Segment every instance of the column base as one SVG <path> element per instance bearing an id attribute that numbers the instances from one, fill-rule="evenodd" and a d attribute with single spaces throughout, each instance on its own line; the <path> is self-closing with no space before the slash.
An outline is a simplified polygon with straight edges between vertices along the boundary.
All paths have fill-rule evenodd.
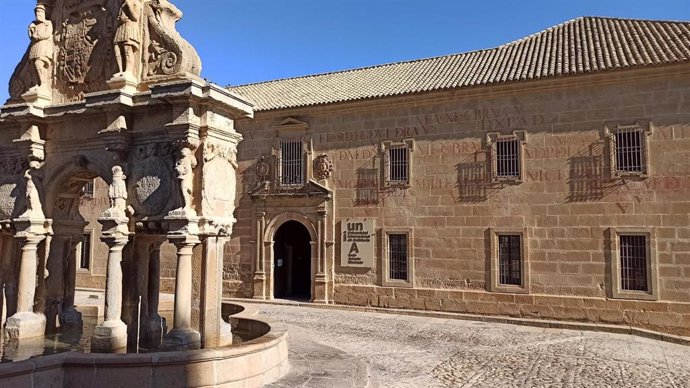
<path id="1" fill-rule="evenodd" d="M 61 326 L 66 327 L 83 327 L 83 321 L 81 312 L 80 312 L 75 309 L 71 309 L 63 312 L 59 317 L 60 322 Z"/>
<path id="2" fill-rule="evenodd" d="M 92 352 L 103 353 L 114 353 L 120 351 L 125 351 L 127 347 L 127 325 L 119 320 L 117 321 L 105 321 L 96 327 L 91 342 L 91 348 Z"/>
<path id="3" fill-rule="evenodd" d="M 31 312 L 20 312 L 7 319 L 5 327 L 5 335 L 10 340 L 20 340 L 43 337 L 45 336 L 46 318 L 43 314 L 39 314 Z"/>
<path id="4" fill-rule="evenodd" d="M 200 333 L 191 329 L 174 329 L 166 335 L 161 345 L 161 349 L 166 351 L 187 350 L 195 350 L 201 348 L 201 340 Z"/>
<path id="5" fill-rule="evenodd" d="M 222 347 L 229 346 L 233 344 L 232 325 L 228 323 L 223 321 L 220 326 L 220 331 L 219 346 Z"/>
<path id="6" fill-rule="evenodd" d="M 253 299 L 258 300 L 267 300 L 266 291 L 266 277 L 265 273 L 261 272 L 254 273 L 253 282 Z"/>
<path id="7" fill-rule="evenodd" d="M 36 337 L 37 338 L 21 339 L 8 339 L 4 345 L 3 354 L 4 358 L 13 362 L 17 362 L 27 360 L 36 357 L 44 355 L 46 346 L 44 338 Z"/>
<path id="8" fill-rule="evenodd" d="M 161 344 L 164 335 L 167 331 L 167 324 L 166 320 L 158 315 L 157 315 L 149 319 L 148 326 L 148 334 L 149 338 L 141 342 L 146 342 L 157 347 Z"/>
<path id="9" fill-rule="evenodd" d="M 329 302 L 327 296 L 327 283 L 326 278 L 324 274 L 316 274 L 314 282 L 314 292 L 313 303 L 322 304 L 328 304 Z"/>

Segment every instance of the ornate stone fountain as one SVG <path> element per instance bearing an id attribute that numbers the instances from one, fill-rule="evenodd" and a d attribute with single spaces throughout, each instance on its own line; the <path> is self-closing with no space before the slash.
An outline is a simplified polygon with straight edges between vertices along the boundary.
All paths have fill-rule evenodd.
<path id="1" fill-rule="evenodd" d="M 7 321 L 4 328 L 8 346 L 21 346 L 58 328 L 81 327 L 81 315 L 74 309 L 76 246 L 86 224 L 79 214 L 80 191 L 86 181 L 99 176 L 109 184 L 110 207 L 101 215 L 102 239 L 108 246 L 105 320 L 96 327 L 91 343 L 95 352 L 123 351 L 138 328 L 144 341 L 160 342 L 166 326 L 157 312 L 160 275 L 160 245 L 167 241 L 177 248 L 174 318 L 171 330 L 162 338 L 161 349 L 174 350 L 223 347 L 232 343 L 231 327 L 221 319 L 223 247 L 234 225 L 236 148 L 242 137 L 234 130 L 234 120 L 253 116 L 252 104 L 200 78 L 201 62 L 195 50 L 174 28 L 182 13 L 166 0 L 43 0 L 36 5 L 36 19 L 29 28 L 31 44 L 10 80 L 10 99 L 0 110 L 0 213 L 2 265 L 0 289 L 5 291 Z M 143 307 L 140 328 L 136 327 L 139 297 Z"/>

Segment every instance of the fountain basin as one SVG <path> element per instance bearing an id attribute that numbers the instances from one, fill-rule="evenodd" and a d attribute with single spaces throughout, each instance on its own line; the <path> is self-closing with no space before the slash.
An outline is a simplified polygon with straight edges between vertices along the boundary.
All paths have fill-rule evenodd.
<path id="1" fill-rule="evenodd" d="M 201 387 L 208 386 L 231 387 L 260 387 L 275 381 L 282 377 L 289 369 L 288 361 L 287 330 L 284 325 L 252 317 L 232 316 L 232 321 L 238 332 L 259 334 L 259 337 L 225 348 L 140 354 L 104 354 L 69 352 L 33 358 L 0 366 L 0 385 L 15 387 L 118 387 Z"/>

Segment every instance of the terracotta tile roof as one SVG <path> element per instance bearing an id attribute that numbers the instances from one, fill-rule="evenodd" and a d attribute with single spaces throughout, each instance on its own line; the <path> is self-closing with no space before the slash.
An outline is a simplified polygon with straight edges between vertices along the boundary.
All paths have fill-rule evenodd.
<path id="1" fill-rule="evenodd" d="M 302 77 L 278 80 L 232 87 L 230 89 L 254 102 L 258 111 L 281 109 L 439 90 L 591 73 L 617 69 L 659 65 L 690 61 L 690 22 L 635 20 L 583 16 L 521 39 L 495 48 L 459 54 Z"/>

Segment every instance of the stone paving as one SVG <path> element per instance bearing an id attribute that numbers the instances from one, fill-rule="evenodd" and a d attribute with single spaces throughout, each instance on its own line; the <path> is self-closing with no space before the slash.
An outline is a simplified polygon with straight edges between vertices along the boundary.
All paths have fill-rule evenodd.
<path id="1" fill-rule="evenodd" d="M 690 347 L 627 335 L 529 327 L 492 323 L 304 307 L 260 304 L 254 306 L 258 314 L 288 324 L 291 370 L 288 375 L 270 387 L 415 387 L 677 387 L 690 387 Z"/>

